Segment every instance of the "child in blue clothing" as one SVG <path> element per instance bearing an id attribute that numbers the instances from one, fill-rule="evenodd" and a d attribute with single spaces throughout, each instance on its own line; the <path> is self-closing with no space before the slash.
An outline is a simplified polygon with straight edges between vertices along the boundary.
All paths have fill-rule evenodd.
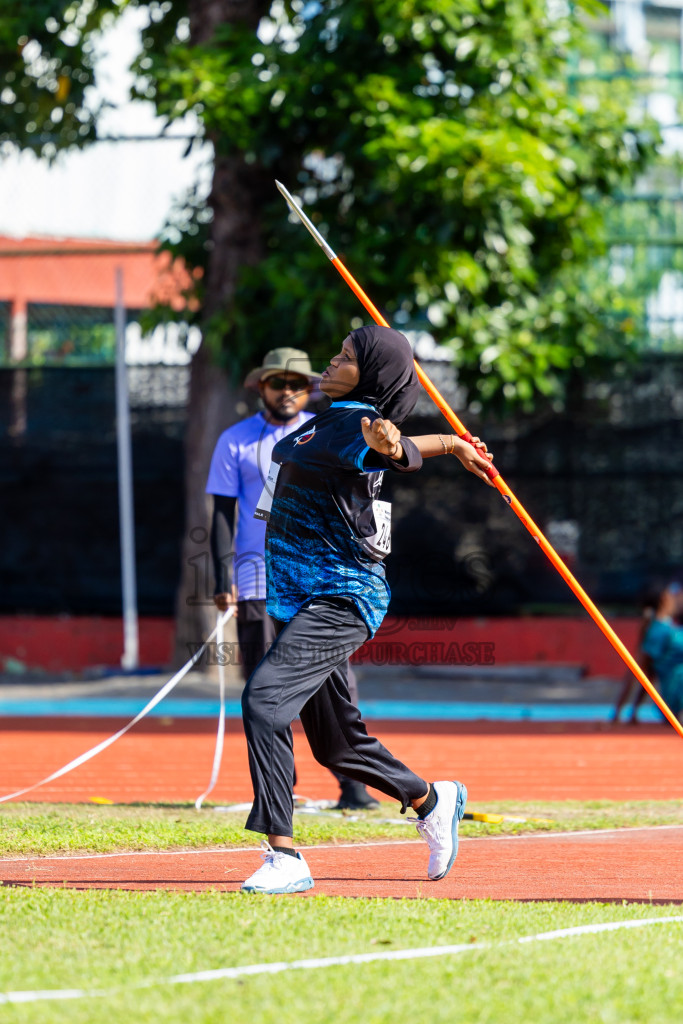
<path id="1" fill-rule="evenodd" d="M 680 718 L 683 707 L 683 628 L 675 623 L 674 619 L 680 614 L 683 603 L 683 593 L 679 584 L 674 583 L 663 589 L 659 595 L 654 617 L 644 636 L 642 649 L 650 658 L 657 677 L 662 698 L 676 716 Z"/>

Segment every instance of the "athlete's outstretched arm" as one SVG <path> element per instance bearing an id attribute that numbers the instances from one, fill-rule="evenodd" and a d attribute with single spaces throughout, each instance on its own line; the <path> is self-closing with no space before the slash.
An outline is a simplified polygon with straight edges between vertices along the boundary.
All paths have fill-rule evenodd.
<path id="1" fill-rule="evenodd" d="M 428 458 L 446 454 L 454 454 L 467 470 L 474 473 L 488 484 L 494 486 L 486 474 L 486 470 L 493 459 L 493 454 L 488 451 L 486 444 L 477 437 L 473 437 L 471 442 L 464 441 L 456 435 L 450 434 L 438 434 L 415 436 L 410 438 L 419 450 L 423 458 Z"/>
<path id="2" fill-rule="evenodd" d="M 486 444 L 478 438 L 473 438 L 471 444 L 452 434 L 443 435 L 435 434 L 409 437 L 409 440 L 417 447 L 423 459 L 445 454 L 454 454 L 467 470 L 474 473 L 491 486 L 491 482 L 485 472 L 493 456 L 487 449 Z M 371 422 L 367 416 L 361 422 L 365 443 L 380 453 L 400 462 L 403 456 L 403 449 L 400 430 L 389 420 L 378 418 Z"/>

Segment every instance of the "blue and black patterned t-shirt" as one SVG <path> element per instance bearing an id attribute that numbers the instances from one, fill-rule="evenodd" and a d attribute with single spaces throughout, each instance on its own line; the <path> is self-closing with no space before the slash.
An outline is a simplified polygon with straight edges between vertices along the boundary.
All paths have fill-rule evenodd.
<path id="1" fill-rule="evenodd" d="M 361 420 L 365 415 L 372 421 L 379 415 L 373 407 L 361 403 L 340 401 L 277 443 L 272 458 L 279 465 L 266 536 L 267 610 L 276 619 L 287 623 L 312 597 L 323 595 L 352 597 L 372 637 L 383 620 L 391 597 L 383 565 L 367 549 L 367 540 L 378 531 L 372 503 L 378 499 L 384 469 L 407 473 L 419 469 L 423 461 L 415 444 L 401 437 L 404 450 L 403 465 L 368 448 L 362 435 Z"/>

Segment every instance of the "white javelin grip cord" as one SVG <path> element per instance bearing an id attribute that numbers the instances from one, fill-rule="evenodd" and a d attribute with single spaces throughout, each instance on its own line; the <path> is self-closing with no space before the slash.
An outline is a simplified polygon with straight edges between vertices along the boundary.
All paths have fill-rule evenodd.
<path id="1" fill-rule="evenodd" d="M 163 700 L 166 695 L 179 683 L 200 658 L 208 645 L 216 635 L 220 626 L 221 630 L 224 625 L 234 614 L 234 607 L 219 616 L 217 625 L 209 636 L 191 658 L 157 693 L 133 719 L 120 730 L 37 783 L 4 796 L 0 796 L 0 804 L 15 799 L 59 778 L 85 763 L 110 746 L 125 734 Z"/>
<path id="2" fill-rule="evenodd" d="M 199 796 L 195 802 L 195 807 L 199 812 L 204 801 L 214 788 L 216 784 L 220 770 L 224 746 L 225 724 L 225 667 L 222 659 L 224 636 L 224 624 L 226 620 L 220 612 L 217 617 L 216 636 L 220 702 L 219 716 L 212 771 L 209 785 L 203 794 Z"/>

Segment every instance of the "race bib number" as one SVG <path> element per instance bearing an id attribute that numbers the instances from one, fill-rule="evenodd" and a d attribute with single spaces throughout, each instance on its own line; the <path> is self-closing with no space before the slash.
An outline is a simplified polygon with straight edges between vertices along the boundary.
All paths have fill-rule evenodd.
<path id="1" fill-rule="evenodd" d="M 280 468 L 280 464 L 271 461 L 270 468 L 262 491 L 257 504 L 253 517 L 267 522 L 269 521 L 272 504 L 277 478 Z"/>
<path id="2" fill-rule="evenodd" d="M 363 538 L 362 543 L 364 550 L 379 562 L 391 552 L 391 503 L 375 499 L 372 504 L 376 530 L 373 535 Z"/>

